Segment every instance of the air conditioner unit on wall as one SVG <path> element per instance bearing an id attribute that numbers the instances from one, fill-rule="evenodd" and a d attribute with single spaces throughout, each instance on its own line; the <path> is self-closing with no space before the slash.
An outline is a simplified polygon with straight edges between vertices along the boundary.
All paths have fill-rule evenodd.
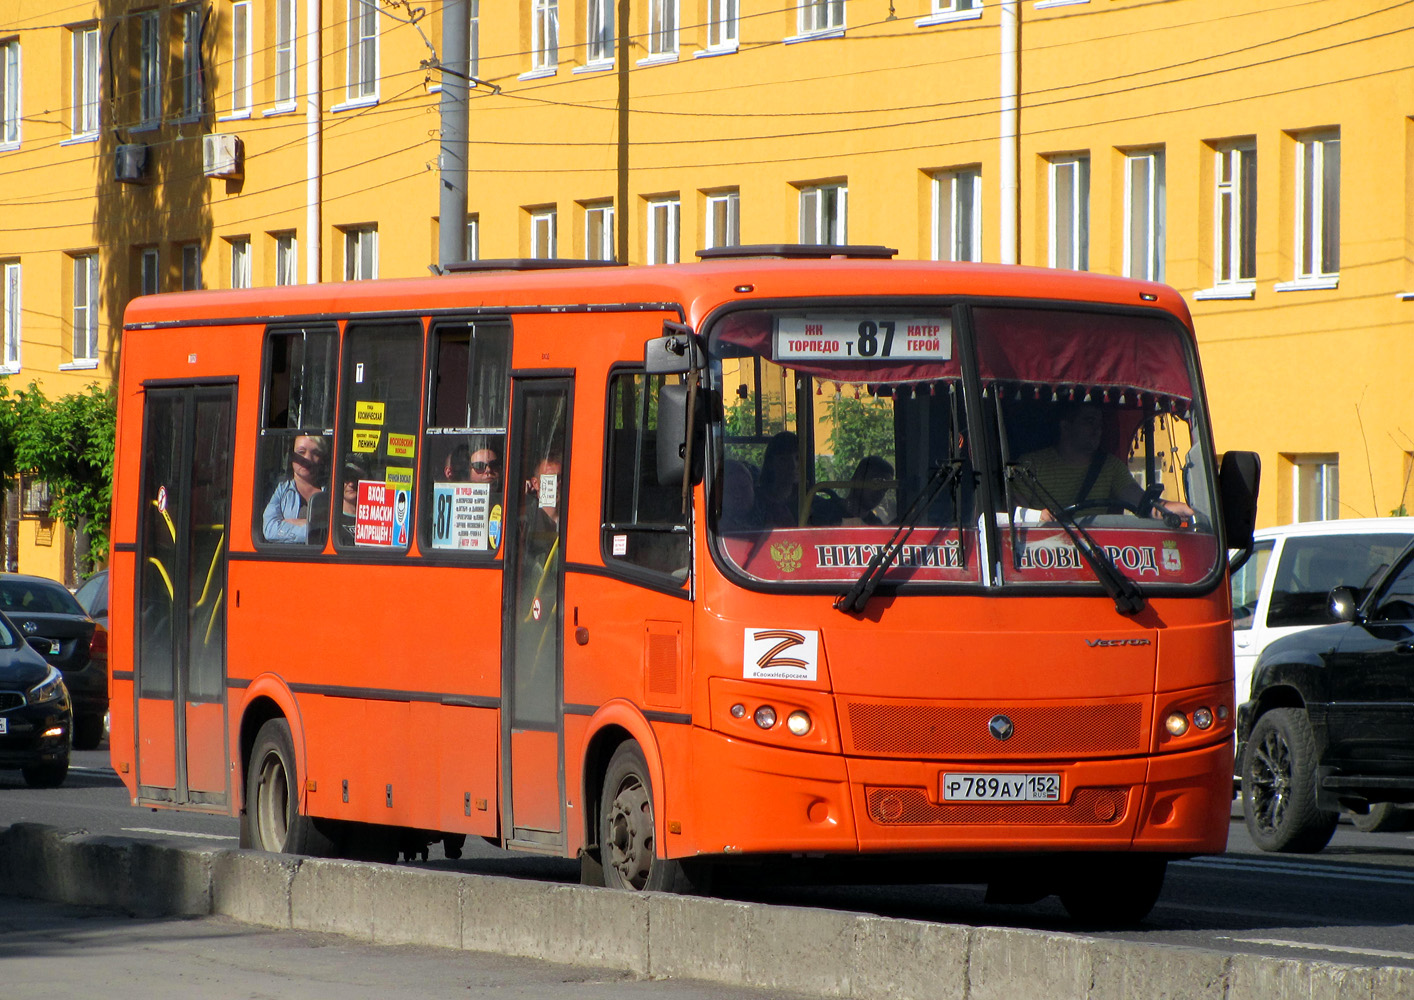
<path id="1" fill-rule="evenodd" d="M 122 144 L 115 147 L 114 178 L 117 182 L 142 184 L 147 182 L 148 146 L 140 144 Z"/>
<path id="2" fill-rule="evenodd" d="M 206 176 L 231 179 L 243 178 L 243 143 L 239 136 L 232 134 L 209 134 L 203 136 L 203 171 Z"/>

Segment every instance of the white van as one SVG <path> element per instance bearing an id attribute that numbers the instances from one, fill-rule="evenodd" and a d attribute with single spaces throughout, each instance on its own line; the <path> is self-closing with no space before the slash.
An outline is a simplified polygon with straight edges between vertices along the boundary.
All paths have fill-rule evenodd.
<path id="1" fill-rule="evenodd" d="M 1414 539 L 1414 516 L 1305 522 L 1256 531 L 1252 557 L 1231 577 L 1237 702 L 1249 700 L 1252 670 L 1258 655 L 1270 642 L 1282 636 L 1335 621 L 1326 610 L 1329 591 L 1336 586 L 1352 586 L 1363 600 L 1369 582 Z"/>

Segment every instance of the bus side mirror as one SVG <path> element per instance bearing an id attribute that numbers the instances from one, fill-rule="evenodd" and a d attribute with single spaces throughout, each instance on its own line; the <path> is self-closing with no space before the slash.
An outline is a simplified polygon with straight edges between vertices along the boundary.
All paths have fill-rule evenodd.
<path id="1" fill-rule="evenodd" d="M 1222 457 L 1219 474 L 1221 509 L 1227 548 L 1241 550 L 1243 562 L 1250 553 L 1253 545 L 1260 474 L 1260 458 L 1254 451 L 1228 451 Z"/>
<path id="2" fill-rule="evenodd" d="M 698 412 L 689 415 L 690 386 L 686 384 L 663 384 L 659 391 L 657 417 L 656 456 L 657 477 L 660 486 L 682 485 L 688 451 L 689 432 L 693 438 L 692 457 L 692 482 L 698 481 L 701 476 L 705 423 L 703 419 L 702 392 L 696 395 Z"/>
<path id="3" fill-rule="evenodd" d="M 646 374 L 685 374 L 701 367 L 696 336 L 689 326 L 666 320 L 663 325 L 665 336 L 646 341 L 644 352 L 644 369 Z"/>

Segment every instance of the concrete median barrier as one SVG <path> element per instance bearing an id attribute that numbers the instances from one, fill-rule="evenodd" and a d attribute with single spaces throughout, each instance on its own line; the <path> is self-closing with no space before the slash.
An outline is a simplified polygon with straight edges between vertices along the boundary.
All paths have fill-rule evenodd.
<path id="1" fill-rule="evenodd" d="M 489 952 L 621 970 L 659 978 L 688 978 L 858 1000 L 1121 1000 L 1150 996 L 1190 1000 L 1259 1000 L 1298 996 L 1305 1000 L 1383 1000 L 1414 996 L 1414 970 L 1224 953 L 1023 929 L 966 927 L 829 910 L 763 905 L 653 893 L 645 894 L 392 866 L 222 850 L 189 850 L 148 842 L 67 832 L 32 823 L 0 828 L 0 893 L 157 916 L 218 914 L 256 925 L 336 933 L 372 943 L 409 944 Z"/>

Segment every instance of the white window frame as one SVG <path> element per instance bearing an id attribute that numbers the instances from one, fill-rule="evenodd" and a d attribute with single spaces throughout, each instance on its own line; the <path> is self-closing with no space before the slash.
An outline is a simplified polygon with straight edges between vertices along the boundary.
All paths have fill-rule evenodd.
<path id="1" fill-rule="evenodd" d="M 982 192 L 980 166 L 970 166 L 937 171 L 932 176 L 932 259 L 944 261 L 981 261 Z"/>
<path id="2" fill-rule="evenodd" d="M 379 12 L 376 0 L 347 0 L 347 44 L 345 105 L 369 103 L 378 100 L 380 68 Z"/>
<path id="3" fill-rule="evenodd" d="M 0 150 L 14 149 L 20 146 L 22 133 L 21 129 L 22 119 L 21 85 L 22 81 L 20 41 L 17 37 L 0 41 Z"/>
<path id="4" fill-rule="evenodd" d="M 1049 266 L 1085 271 L 1089 269 L 1089 154 L 1050 157 L 1048 168 L 1048 262 Z"/>
<path id="5" fill-rule="evenodd" d="M 649 59 L 662 59 L 676 56 L 679 51 L 679 33 L 680 21 L 679 0 L 649 0 L 649 14 L 647 47 Z"/>
<path id="6" fill-rule="evenodd" d="M 709 0 L 708 15 L 708 31 L 707 50 L 712 51 L 735 51 L 739 46 L 740 0 Z"/>
<path id="7" fill-rule="evenodd" d="M 197 120 L 205 114 L 206 108 L 201 47 L 201 33 L 203 11 L 198 5 L 180 10 L 182 29 L 182 104 L 181 119 L 185 121 Z"/>
<path id="8" fill-rule="evenodd" d="M 586 65 L 593 67 L 608 67 L 614 64 L 616 39 L 615 32 L 615 0 L 586 0 Z"/>
<path id="9" fill-rule="evenodd" d="M 71 121 L 71 140 L 91 140 L 97 138 L 100 125 L 100 99 L 99 95 L 100 59 L 99 32 L 97 26 L 72 28 Z"/>
<path id="10" fill-rule="evenodd" d="M 469 213 L 466 218 L 466 232 L 465 259 L 471 261 L 480 259 L 480 249 L 479 214 Z"/>
<path id="11" fill-rule="evenodd" d="M 231 77 L 232 81 L 231 118 L 249 117 L 252 108 L 253 51 L 252 34 L 253 25 L 252 3 L 248 0 L 234 0 L 231 6 Z"/>
<path id="12" fill-rule="evenodd" d="M 847 185 L 841 183 L 805 186 L 800 188 L 799 243 L 811 245 L 843 245 L 848 242 L 847 211 L 848 192 Z"/>
<path id="13" fill-rule="evenodd" d="M 658 264 L 672 264 L 680 262 L 680 201 L 677 197 L 649 199 L 647 206 L 647 263 L 651 265 Z"/>
<path id="14" fill-rule="evenodd" d="M 1256 259 L 1256 181 L 1257 153 L 1254 140 L 1245 140 L 1215 147 L 1213 213 L 1214 237 L 1214 288 L 1196 293 L 1194 298 L 1251 297 L 1255 294 Z"/>
<path id="15" fill-rule="evenodd" d="M 1296 136 L 1295 192 L 1296 196 L 1295 259 L 1295 283 L 1324 284 L 1339 279 L 1339 205 L 1340 139 L 1337 130 Z"/>
<path id="16" fill-rule="evenodd" d="M 614 204 L 610 201 L 586 204 L 584 208 L 584 243 L 586 260 L 614 261 L 616 248 L 614 224 L 615 220 Z"/>
<path id="17" fill-rule="evenodd" d="M 798 32 L 800 36 L 813 36 L 828 33 L 842 32 L 846 26 L 845 17 L 845 0 L 799 0 L 798 9 Z"/>
<path id="18" fill-rule="evenodd" d="M 97 362 L 99 317 L 99 275 L 98 256 L 95 252 L 73 255 L 73 321 L 72 358 L 75 365 Z"/>
<path id="19" fill-rule="evenodd" d="M 533 210 L 530 214 L 530 231 L 531 257 L 535 259 L 553 259 L 558 256 L 557 239 L 557 211 L 553 208 Z"/>
<path id="20" fill-rule="evenodd" d="M 915 21 L 916 26 L 923 27 L 960 21 L 978 19 L 982 16 L 984 0 L 932 0 L 931 13 Z"/>
<path id="21" fill-rule="evenodd" d="M 739 190 L 708 193 L 705 197 L 705 216 L 704 220 L 705 246 L 710 248 L 740 245 L 740 201 Z"/>
<path id="22" fill-rule="evenodd" d="M 298 61 L 296 47 L 297 37 L 297 0 L 275 0 L 274 7 L 276 21 L 274 55 L 274 94 L 276 110 L 289 110 L 295 108 L 298 92 L 297 83 Z"/>
<path id="23" fill-rule="evenodd" d="M 293 232 L 273 233 L 275 243 L 275 282 L 276 286 L 299 285 L 298 250 L 297 234 Z"/>
<path id="24" fill-rule="evenodd" d="M 201 246 L 199 242 L 180 244 L 181 289 L 184 291 L 199 290 L 203 288 L 202 263 Z"/>
<path id="25" fill-rule="evenodd" d="M 378 233 L 376 225 L 344 228 L 344 281 L 371 280 L 378 278 Z"/>
<path id="26" fill-rule="evenodd" d="M 532 13 L 532 69 L 537 72 L 552 71 L 558 67 L 558 0 L 533 0 Z"/>
<path id="27" fill-rule="evenodd" d="M 1292 483 L 1293 495 L 1291 520 L 1295 522 L 1339 519 L 1339 456 L 1335 454 L 1300 454 L 1292 457 Z M 1312 493 L 1310 506 L 1306 503 L 1308 491 Z"/>
<path id="28" fill-rule="evenodd" d="M 161 289 L 160 256 L 158 248 L 142 248 L 139 267 L 139 293 L 145 295 L 158 293 Z"/>
<path id="29" fill-rule="evenodd" d="M 230 288 L 235 289 L 247 289 L 252 287 L 251 258 L 251 244 L 248 238 L 241 237 L 228 239 L 230 255 Z"/>
<path id="30" fill-rule="evenodd" d="M 467 0 L 469 16 L 468 51 L 468 74 L 476 78 L 479 74 L 479 6 L 480 0 Z"/>
<path id="31" fill-rule="evenodd" d="M 1125 153 L 1124 276 L 1162 282 L 1165 278 L 1166 225 L 1166 190 L 1165 153 L 1161 148 Z"/>
<path id="32" fill-rule="evenodd" d="M 21 369 L 22 324 L 22 280 L 21 263 L 17 260 L 0 261 L 0 334 L 3 338 L 3 357 L 0 361 L 0 373 L 13 374 Z"/>

